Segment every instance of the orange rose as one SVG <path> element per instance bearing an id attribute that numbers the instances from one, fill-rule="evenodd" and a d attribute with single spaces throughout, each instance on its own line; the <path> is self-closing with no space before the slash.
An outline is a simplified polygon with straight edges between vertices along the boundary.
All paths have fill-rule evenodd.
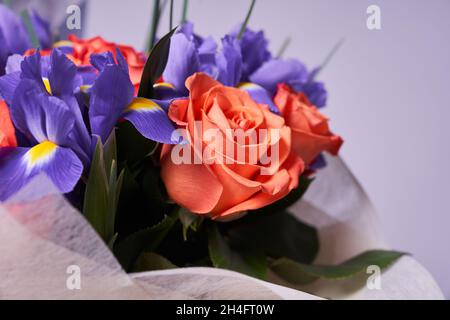
<path id="1" fill-rule="evenodd" d="M 266 105 L 257 104 L 247 93 L 236 88 L 226 87 L 204 74 L 196 73 L 185 81 L 190 94 L 188 99 L 174 100 L 169 109 L 169 116 L 181 129 L 185 129 L 185 135 L 187 143 L 175 145 L 164 145 L 161 154 L 161 175 L 170 197 L 180 205 L 197 214 L 206 214 L 215 219 L 228 219 L 244 211 L 261 208 L 286 196 L 293 188 L 297 187 L 299 176 L 304 169 L 303 161 L 291 151 L 291 129 L 286 126 L 283 118 L 270 112 Z M 190 163 L 180 163 L 176 156 L 190 151 L 195 159 Z M 215 138 L 208 137 L 208 133 L 215 132 Z M 244 133 L 244 138 L 240 137 L 237 133 Z M 204 157 L 199 162 L 195 158 Z M 259 134 L 256 144 L 254 139 Z M 274 158 L 267 162 L 269 156 Z"/>
<path id="2" fill-rule="evenodd" d="M 274 99 L 275 104 L 279 108 L 282 115 L 285 119 L 286 123 L 292 130 L 292 150 L 303 159 L 306 164 L 310 164 L 322 151 L 327 151 L 334 155 L 338 152 L 343 142 L 342 138 L 331 133 L 328 126 L 328 119 L 318 111 L 316 107 L 312 105 L 304 94 L 295 92 L 287 84 L 280 84 Z"/>
<path id="3" fill-rule="evenodd" d="M 137 92 L 146 61 L 145 55 L 141 52 L 136 52 L 135 49 L 130 46 L 122 45 L 111 42 L 109 42 L 98 36 L 90 39 L 80 39 L 73 35 L 69 35 L 68 38 L 71 42 L 63 41 L 55 43 L 54 47 L 65 46 L 73 47 L 73 52 L 65 55 L 76 65 L 79 66 L 90 66 L 90 56 L 93 54 L 97 54 L 109 51 L 116 57 L 116 48 L 119 49 L 127 62 L 129 69 L 130 78 Z M 42 56 L 47 56 L 51 54 L 52 49 L 39 50 Z M 37 49 L 30 49 L 25 52 L 25 56 L 33 55 Z"/>
<path id="4" fill-rule="evenodd" d="M 0 100 L 0 147 L 16 147 L 17 143 L 15 135 L 15 130 L 11 120 L 9 110 L 5 102 Z"/>
<path id="5" fill-rule="evenodd" d="M 91 61 L 89 61 L 91 54 L 96 54 L 108 51 L 112 52 L 115 58 L 116 52 L 116 47 L 120 50 L 129 66 L 130 78 L 135 88 L 138 88 L 140 82 L 146 59 L 143 53 L 135 51 L 132 47 L 109 42 L 100 37 L 96 37 L 84 40 L 78 38 L 74 35 L 69 35 L 68 39 L 73 43 L 73 53 L 69 56 L 76 65 L 89 65 Z"/>

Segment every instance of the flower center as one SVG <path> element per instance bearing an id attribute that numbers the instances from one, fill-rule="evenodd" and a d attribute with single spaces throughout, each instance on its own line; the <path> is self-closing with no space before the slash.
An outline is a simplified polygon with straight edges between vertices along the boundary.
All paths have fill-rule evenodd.
<path id="1" fill-rule="evenodd" d="M 244 130 L 245 131 L 255 126 L 255 123 L 253 119 L 244 111 L 241 111 L 239 112 L 233 116 L 232 120 L 236 126 Z"/>
<path id="2" fill-rule="evenodd" d="M 34 166 L 43 162 L 44 162 L 51 157 L 58 146 L 54 143 L 50 141 L 43 141 L 43 142 L 31 148 L 27 153 L 27 157 L 29 166 Z"/>

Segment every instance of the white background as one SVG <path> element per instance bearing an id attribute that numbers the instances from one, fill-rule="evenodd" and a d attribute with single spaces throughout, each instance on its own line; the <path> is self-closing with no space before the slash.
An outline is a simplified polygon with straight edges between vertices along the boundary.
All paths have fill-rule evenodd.
<path id="1" fill-rule="evenodd" d="M 345 44 L 320 76 L 329 89 L 329 102 L 325 113 L 330 116 L 332 128 L 346 140 L 341 154 L 365 188 L 378 209 L 383 225 L 383 231 L 393 248 L 409 252 L 427 267 L 437 280 L 446 295 L 450 299 L 450 229 L 450 132 L 450 4 L 448 0 L 417 1 L 397 0 L 382 1 L 348 0 L 314 0 L 293 1 L 258 0 L 249 25 L 255 29 L 263 28 L 271 42 L 270 46 L 275 53 L 286 36 L 293 38 L 285 56 L 301 58 L 310 68 L 320 64 L 335 43 L 345 37 Z M 116 1 L 96 0 L 89 2 L 84 31 L 86 36 L 101 35 L 107 39 L 144 49 L 152 13 L 152 0 Z M 195 22 L 197 32 L 203 35 L 213 35 L 217 40 L 244 18 L 250 1 L 190 0 L 189 19 Z M 366 9 L 372 3 L 381 7 L 382 30 L 370 32 L 366 27 Z M 168 31 L 167 7 L 160 26 L 161 34 Z M 175 0 L 175 22 L 179 21 L 182 0 Z"/>

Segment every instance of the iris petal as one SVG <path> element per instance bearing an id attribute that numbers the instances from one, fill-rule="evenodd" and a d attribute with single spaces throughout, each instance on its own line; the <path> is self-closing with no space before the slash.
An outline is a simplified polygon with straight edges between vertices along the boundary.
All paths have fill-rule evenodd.
<path id="1" fill-rule="evenodd" d="M 226 35 L 222 40 L 222 50 L 217 55 L 217 66 L 219 71 L 217 80 L 218 80 L 223 84 L 227 86 L 236 86 L 241 79 L 242 71 L 242 58 L 240 49 L 239 44 L 236 38 Z"/>
<path id="2" fill-rule="evenodd" d="M 306 83 L 308 80 L 308 73 L 306 67 L 299 61 L 292 59 L 285 60 L 277 59 L 273 59 L 266 62 L 250 76 L 250 81 L 259 85 L 265 88 L 272 94 L 275 94 L 278 83 L 286 83 L 291 84 L 291 82 L 302 83 Z"/>
<path id="3" fill-rule="evenodd" d="M 14 73 L 7 74 L 1 77 L 0 78 L 0 96 L 5 100 L 8 105 L 11 105 L 13 99 L 14 93 L 20 81 L 20 72 L 12 72 Z"/>
<path id="4" fill-rule="evenodd" d="M 194 42 L 187 39 L 185 35 L 181 33 L 178 33 L 172 36 L 170 46 L 168 61 L 165 69 L 163 75 L 164 80 L 174 85 L 177 91 L 183 94 L 188 92 L 185 86 L 185 80 L 194 73 L 200 70 L 200 65 L 199 56 Z"/>
<path id="5" fill-rule="evenodd" d="M 72 130 L 75 122 L 73 113 L 67 104 L 61 99 L 44 94 L 35 86 L 35 82 L 27 79 L 21 81 L 15 93 L 11 109 L 11 113 L 14 124 L 20 131 L 28 137 L 34 138 L 35 142 L 41 142 L 46 140 L 50 140 L 61 145 L 68 143 L 68 137 Z"/>
<path id="6" fill-rule="evenodd" d="M 126 109 L 123 117 L 132 123 L 139 132 L 146 138 L 159 142 L 169 144 L 175 144 L 179 142 L 180 138 L 163 108 L 153 101 L 149 99 L 141 98 L 135 98 Z"/>
<path id="7" fill-rule="evenodd" d="M 91 125 L 92 133 L 99 136 L 104 143 L 125 109 L 132 99 L 134 92 L 134 88 L 127 73 L 120 67 L 116 65 L 107 65 L 97 79 L 91 89 L 89 115 Z"/>
<path id="8" fill-rule="evenodd" d="M 245 91 L 249 93 L 253 100 L 257 102 L 257 103 L 264 104 L 268 105 L 270 110 L 271 111 L 276 114 L 280 114 L 280 112 L 273 102 L 268 91 L 262 87 L 254 83 L 252 83 L 247 82 L 239 84 L 238 88 Z"/>
<path id="9" fill-rule="evenodd" d="M 19 190 L 31 180 L 35 176 L 40 173 L 46 174 L 63 194 L 72 191 L 80 178 L 83 170 L 83 167 L 81 162 L 72 150 L 65 148 L 59 147 L 50 142 L 46 141 L 31 148 L 4 148 L 0 150 L 0 201 L 4 201 Z"/>
<path id="10" fill-rule="evenodd" d="M 67 58 L 59 49 L 53 49 L 51 55 L 50 63 L 50 67 L 48 77 L 49 83 L 51 87 L 51 91 L 53 95 L 61 97 L 66 96 L 72 96 L 75 90 L 81 83 L 76 83 L 75 79 L 77 73 L 77 69 L 74 63 Z"/>

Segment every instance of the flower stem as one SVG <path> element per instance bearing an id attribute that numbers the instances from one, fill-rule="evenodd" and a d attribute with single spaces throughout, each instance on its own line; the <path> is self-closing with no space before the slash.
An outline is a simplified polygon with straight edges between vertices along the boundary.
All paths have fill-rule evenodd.
<path id="1" fill-rule="evenodd" d="M 154 0 L 153 13 L 151 28 L 149 41 L 147 47 L 147 51 L 150 52 L 155 42 L 158 25 L 160 14 L 160 1 L 158 0 Z"/>
<path id="2" fill-rule="evenodd" d="M 37 48 L 41 46 L 40 45 L 36 32 L 32 23 L 30 15 L 28 11 L 29 10 L 23 10 L 21 13 L 22 18 L 28 32 L 32 45 L 33 48 Z"/>
<path id="3" fill-rule="evenodd" d="M 343 44 L 344 43 L 344 39 L 342 39 L 337 42 L 329 53 L 326 57 L 322 64 L 320 65 L 319 70 L 315 73 L 314 78 L 316 78 L 319 73 L 325 68 L 334 56 L 339 49 Z"/>
<path id="4" fill-rule="evenodd" d="M 183 7 L 182 18 L 181 23 L 185 23 L 187 20 L 187 14 L 189 2 L 189 0 L 184 0 Z"/>
<path id="5" fill-rule="evenodd" d="M 237 38 L 240 39 L 241 39 L 244 33 L 249 21 L 251 15 L 255 4 L 256 0 L 252 0 L 252 2 L 249 9 L 247 13 L 247 15 L 242 25 L 238 35 Z"/>
<path id="6" fill-rule="evenodd" d="M 279 50 L 277 54 L 277 58 L 281 58 L 283 55 L 285 51 L 289 45 L 291 41 L 291 38 L 289 37 L 287 37 L 282 44 L 282 45 Z"/>
<path id="7" fill-rule="evenodd" d="M 172 0 L 170 0 L 170 9 L 169 26 L 169 33 L 172 30 L 173 26 L 173 9 L 174 1 Z"/>

